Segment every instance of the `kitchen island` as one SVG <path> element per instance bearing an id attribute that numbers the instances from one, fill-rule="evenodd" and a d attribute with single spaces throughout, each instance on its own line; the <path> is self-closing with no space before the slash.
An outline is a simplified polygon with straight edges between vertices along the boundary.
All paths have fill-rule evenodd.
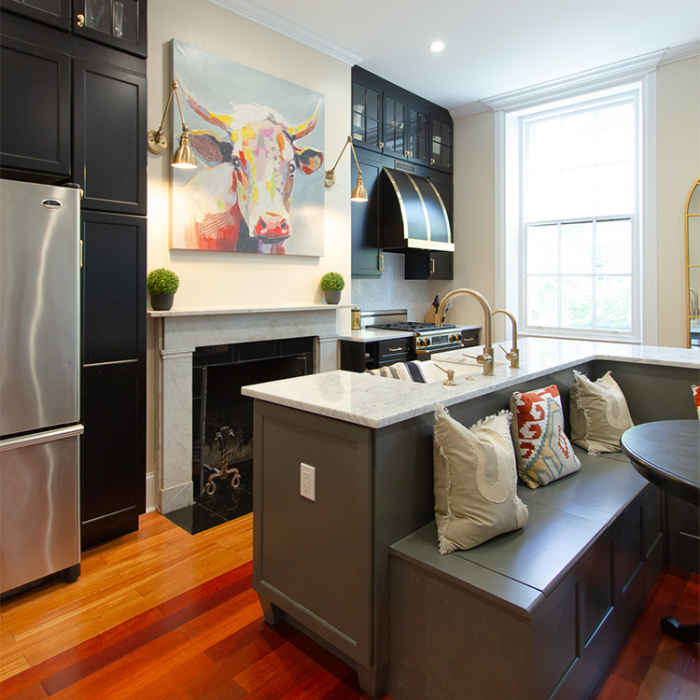
<path id="1" fill-rule="evenodd" d="M 463 368 L 454 388 L 441 383 L 416 384 L 362 374 L 337 371 L 246 387 L 244 393 L 255 398 L 254 583 L 269 623 L 287 618 L 356 667 L 363 688 L 374 696 L 386 686 L 390 661 L 390 547 L 433 520 L 432 415 L 436 402 L 449 406 L 453 417 L 467 426 L 508 406 L 513 390 L 528 391 L 554 383 L 558 384 L 566 417 L 574 367 L 594 380 L 610 369 L 626 396 L 634 422 L 695 417 L 690 385 L 700 383 L 700 358 L 691 350 L 541 339 L 522 340 L 520 369 L 511 369 L 498 349 L 493 377 L 481 376 L 479 368 Z M 472 361 L 458 353 L 446 353 L 441 360 L 458 365 Z M 302 464 L 314 468 L 306 482 L 301 479 Z"/>

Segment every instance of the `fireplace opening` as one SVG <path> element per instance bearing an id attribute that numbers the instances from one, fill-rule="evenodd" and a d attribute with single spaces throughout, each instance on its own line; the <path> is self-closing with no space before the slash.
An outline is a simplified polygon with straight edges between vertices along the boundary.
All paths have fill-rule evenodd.
<path id="1" fill-rule="evenodd" d="M 228 521 L 253 511 L 253 399 L 241 394 L 241 386 L 305 375 L 313 372 L 313 337 L 296 338 L 212 346 L 197 348 L 193 355 L 193 397 L 192 424 L 193 443 L 192 456 L 193 497 L 196 502 Z"/>

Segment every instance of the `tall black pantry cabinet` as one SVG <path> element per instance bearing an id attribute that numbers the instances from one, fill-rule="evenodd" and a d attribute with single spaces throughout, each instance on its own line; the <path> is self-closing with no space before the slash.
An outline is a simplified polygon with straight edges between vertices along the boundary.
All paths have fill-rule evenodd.
<path id="1" fill-rule="evenodd" d="M 83 189 L 81 221 L 83 253 L 82 282 L 82 419 L 85 429 L 82 444 L 81 485 L 82 545 L 84 549 L 138 528 L 138 515 L 145 511 L 146 265 L 146 117 L 145 0 L 127 0 L 137 32 L 116 38 L 96 30 L 82 34 L 73 16 L 70 23 L 53 21 L 19 0 L 0 0 L 2 11 L 0 26 L 0 166 L 3 177 L 56 184 L 75 182 Z M 68 0 L 54 2 L 61 17 Z M 73 11 L 86 4 L 83 0 L 73 0 Z"/>

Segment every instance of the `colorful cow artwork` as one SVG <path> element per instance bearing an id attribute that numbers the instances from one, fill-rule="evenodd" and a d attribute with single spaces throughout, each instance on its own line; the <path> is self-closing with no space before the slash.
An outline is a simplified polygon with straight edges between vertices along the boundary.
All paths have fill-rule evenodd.
<path id="1" fill-rule="evenodd" d="M 178 193 L 180 210 L 188 220 L 182 221 L 186 246 L 193 249 L 286 254 L 285 243 L 293 234 L 292 210 L 294 181 L 297 176 L 310 176 L 321 168 L 324 158 L 322 151 L 298 145 L 298 141 L 312 132 L 317 125 L 318 107 L 310 118 L 298 126 L 288 126 L 275 110 L 261 105 L 232 105 L 231 114 L 216 114 L 210 111 L 182 86 L 186 101 L 195 113 L 217 130 L 192 130 L 189 134 L 190 143 L 204 166 Z"/>

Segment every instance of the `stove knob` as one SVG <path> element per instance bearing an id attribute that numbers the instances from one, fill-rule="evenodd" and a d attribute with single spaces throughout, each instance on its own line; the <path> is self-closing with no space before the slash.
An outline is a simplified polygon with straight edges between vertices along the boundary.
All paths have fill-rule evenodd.
<path id="1" fill-rule="evenodd" d="M 429 346 L 431 343 L 430 339 L 428 338 L 426 338 L 425 341 L 425 346 Z"/>
<path id="2" fill-rule="evenodd" d="M 418 338 L 416 341 L 416 344 L 419 348 L 423 346 L 423 342 L 422 338 Z"/>

